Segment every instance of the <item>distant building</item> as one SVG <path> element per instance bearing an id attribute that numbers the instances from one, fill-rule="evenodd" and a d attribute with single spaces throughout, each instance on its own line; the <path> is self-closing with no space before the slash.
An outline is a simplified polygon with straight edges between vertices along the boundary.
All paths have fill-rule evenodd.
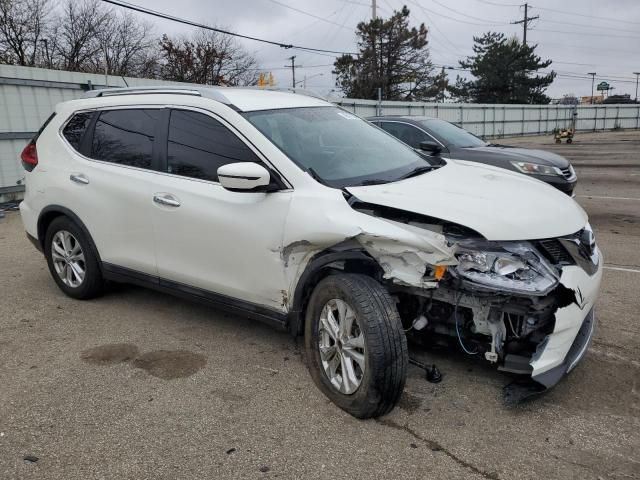
<path id="1" fill-rule="evenodd" d="M 603 103 L 605 99 L 604 95 L 597 95 L 593 96 L 582 96 L 580 102 L 580 103 L 584 105 L 587 104 L 601 104 Z"/>
<path id="2" fill-rule="evenodd" d="M 603 103 L 606 104 L 632 104 L 636 103 L 635 100 L 631 99 L 631 98 L 630 94 L 621 94 L 619 95 L 611 95 L 606 98 Z"/>

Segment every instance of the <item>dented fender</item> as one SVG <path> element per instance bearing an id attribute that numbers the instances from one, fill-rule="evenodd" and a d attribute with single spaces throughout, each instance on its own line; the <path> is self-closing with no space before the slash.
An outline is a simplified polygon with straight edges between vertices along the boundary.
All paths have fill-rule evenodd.
<path id="1" fill-rule="evenodd" d="M 282 247 L 273 251 L 281 256 L 289 288 L 283 296 L 283 301 L 289 310 L 292 306 L 296 288 L 306 268 L 316 255 L 346 241 L 353 240 L 371 257 L 378 263 L 384 273 L 384 278 L 399 285 L 423 288 L 433 288 L 438 284 L 425 278 L 428 265 L 455 265 L 454 248 L 448 245 L 445 235 L 411 225 L 365 214 L 350 208 L 341 194 L 333 194 L 319 202 L 317 197 L 310 199 L 298 197 L 292 202 Z"/>

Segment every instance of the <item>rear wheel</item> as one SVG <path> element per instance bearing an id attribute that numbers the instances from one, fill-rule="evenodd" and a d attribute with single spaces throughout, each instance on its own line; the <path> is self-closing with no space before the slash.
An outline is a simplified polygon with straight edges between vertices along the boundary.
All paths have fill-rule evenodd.
<path id="1" fill-rule="evenodd" d="M 386 290 L 377 281 L 363 275 L 341 274 L 327 277 L 317 285 L 311 297 L 307 311 L 305 326 L 305 346 L 309 370 L 316 384 L 325 395 L 342 409 L 359 418 L 367 418 L 381 416 L 391 411 L 398 401 L 404 388 L 408 359 L 406 340 L 395 304 Z"/>
<path id="2" fill-rule="evenodd" d="M 71 220 L 67 217 L 58 217 L 52 221 L 47 230 L 45 237 L 44 250 L 50 272 L 60 289 L 69 296 L 79 299 L 87 299 L 95 297 L 102 293 L 104 284 L 97 257 L 89 240 L 82 230 Z"/>

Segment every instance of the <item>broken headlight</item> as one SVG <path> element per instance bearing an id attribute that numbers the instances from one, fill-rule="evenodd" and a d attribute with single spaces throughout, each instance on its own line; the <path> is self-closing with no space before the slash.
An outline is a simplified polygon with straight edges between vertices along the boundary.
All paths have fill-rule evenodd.
<path id="1" fill-rule="evenodd" d="M 459 246 L 456 255 L 459 264 L 455 267 L 455 273 L 461 278 L 483 287 L 508 293 L 514 293 L 538 295 L 544 295 L 557 285 L 558 279 L 552 268 L 541 258 L 537 255 L 529 245 L 522 243 L 515 244 L 491 244 L 464 246 Z"/>

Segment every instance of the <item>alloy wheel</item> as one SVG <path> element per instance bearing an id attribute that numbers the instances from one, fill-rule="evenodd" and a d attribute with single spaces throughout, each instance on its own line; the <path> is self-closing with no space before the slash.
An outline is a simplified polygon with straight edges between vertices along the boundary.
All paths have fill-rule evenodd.
<path id="1" fill-rule="evenodd" d="M 64 284 L 70 287 L 75 288 L 79 287 L 84 280 L 86 271 L 85 257 L 81 246 L 77 239 L 69 232 L 65 230 L 61 230 L 56 232 L 52 239 L 51 250 L 52 261 L 56 272 Z"/>
<path id="2" fill-rule="evenodd" d="M 321 361 L 325 374 L 334 388 L 341 393 L 348 395 L 353 394 L 359 387 L 364 376 L 366 365 L 366 353 L 364 337 L 355 312 L 348 303 L 340 299 L 331 299 L 325 305 L 320 314 L 318 342 Z"/>

